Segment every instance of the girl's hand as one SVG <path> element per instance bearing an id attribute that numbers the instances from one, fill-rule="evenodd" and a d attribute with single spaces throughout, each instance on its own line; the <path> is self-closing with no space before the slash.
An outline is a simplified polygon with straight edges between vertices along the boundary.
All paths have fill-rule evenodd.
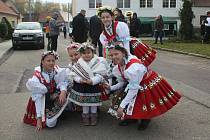
<path id="1" fill-rule="evenodd" d="M 86 84 L 92 85 L 92 80 L 86 80 Z"/>
<path id="2" fill-rule="evenodd" d="M 106 84 L 103 84 L 103 87 L 108 90 L 112 90 L 111 89 L 110 85 Z"/>
<path id="3" fill-rule="evenodd" d="M 62 106 L 66 101 L 66 91 L 61 91 L 61 93 L 59 95 L 59 102 Z"/>
<path id="4" fill-rule="evenodd" d="M 117 115 L 120 119 L 122 117 L 124 112 L 123 113 L 123 108 L 121 107 L 119 107 L 117 111 Z"/>
<path id="5" fill-rule="evenodd" d="M 86 80 L 82 79 L 80 81 L 81 84 L 85 84 L 86 82 Z"/>
<path id="6" fill-rule="evenodd" d="M 37 118 L 36 130 L 39 131 L 42 129 L 42 122 L 41 118 Z"/>

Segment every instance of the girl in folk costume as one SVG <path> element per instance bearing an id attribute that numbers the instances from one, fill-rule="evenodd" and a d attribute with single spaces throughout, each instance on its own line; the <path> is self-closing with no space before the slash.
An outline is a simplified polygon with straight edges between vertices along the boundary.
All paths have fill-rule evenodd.
<path id="1" fill-rule="evenodd" d="M 94 47 L 87 43 L 83 43 L 81 48 L 80 49 L 81 57 L 76 64 L 74 64 L 72 68 L 72 72 L 70 76 L 73 76 L 74 81 L 70 96 L 70 100 L 74 103 L 83 107 L 83 111 L 82 116 L 84 125 L 96 125 L 97 123 L 97 106 L 101 106 L 102 102 L 101 97 L 101 90 L 99 86 L 100 83 L 103 82 L 103 76 L 106 75 L 107 68 L 105 59 L 94 55 Z"/>
<path id="2" fill-rule="evenodd" d="M 80 50 L 81 44 L 79 43 L 72 43 L 67 47 L 67 51 L 71 62 L 69 65 L 70 69 L 73 65 L 73 64 L 77 62 L 80 57 L 79 48 Z"/>
<path id="3" fill-rule="evenodd" d="M 109 7 L 100 7 L 98 10 L 98 14 L 100 17 L 102 21 L 104 29 L 100 36 L 100 40 L 103 45 L 107 47 L 108 46 L 115 45 L 113 46 L 123 43 L 123 45 L 126 49 L 128 53 L 129 56 L 131 51 L 132 51 L 132 53 L 142 60 L 143 64 L 147 66 L 151 64 L 155 58 L 156 56 L 156 51 L 155 51 L 150 47 L 146 45 L 134 38 L 132 38 L 131 40 L 128 26 L 126 23 L 118 21 L 114 21 L 114 15 L 111 8 Z"/>
<path id="4" fill-rule="evenodd" d="M 70 60 L 70 62 L 67 69 L 66 68 L 66 73 L 68 77 L 68 84 L 69 82 L 68 87 L 70 91 L 73 85 L 73 80 L 71 76 L 68 75 L 71 73 L 72 66 L 76 63 L 77 63 L 78 60 L 81 56 L 79 50 L 81 46 L 81 44 L 79 43 L 73 43 L 75 42 L 71 43 L 67 48 L 67 52 Z M 67 110 L 72 111 L 81 111 L 81 107 L 71 102 L 70 101 L 66 108 Z"/>
<path id="5" fill-rule="evenodd" d="M 152 70 L 147 69 L 140 60 L 131 55 L 128 55 L 127 51 L 125 48 L 118 45 L 112 50 L 113 60 L 117 64 L 113 70 L 113 74 L 118 78 L 118 84 L 112 86 L 107 88 L 112 91 L 120 89 L 127 83 L 125 90 L 125 95 L 120 97 L 119 100 L 122 98 L 122 102 L 114 102 L 120 104 L 114 104 L 112 109 L 112 113 L 125 120 L 130 119 L 141 119 L 141 124 L 140 122 L 138 129 L 142 130 L 146 129 L 149 123 L 152 118 L 160 115 L 166 112 L 174 106 L 178 102 L 181 97 L 179 93 L 174 90 L 164 78 Z"/>
<path id="6" fill-rule="evenodd" d="M 36 67 L 32 78 L 29 79 L 26 84 L 27 88 L 32 92 L 32 94 L 29 100 L 25 115 L 23 120 L 24 122 L 25 123 L 37 126 L 37 130 L 41 130 L 45 126 L 49 127 L 53 127 L 57 124 L 57 119 L 61 114 L 67 104 L 66 100 L 67 96 L 67 89 L 66 74 L 65 69 L 62 69 L 55 65 L 55 61 L 58 59 L 58 55 L 54 52 L 50 51 L 43 53 L 40 66 Z"/>

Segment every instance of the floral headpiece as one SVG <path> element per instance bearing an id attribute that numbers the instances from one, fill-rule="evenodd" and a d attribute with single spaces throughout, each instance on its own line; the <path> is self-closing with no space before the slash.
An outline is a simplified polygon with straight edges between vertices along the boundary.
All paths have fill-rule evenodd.
<path id="1" fill-rule="evenodd" d="M 79 50 L 80 52 L 84 52 L 85 50 L 89 48 L 90 49 L 94 51 L 95 49 L 91 43 L 87 42 L 83 43 L 82 42 L 80 49 Z"/>
<path id="2" fill-rule="evenodd" d="M 49 55 L 51 55 L 55 56 L 56 61 L 58 58 L 59 60 L 59 56 L 57 52 L 53 51 L 45 51 L 42 55 L 41 59 L 42 58 L 43 61 L 45 57 Z"/>
<path id="3" fill-rule="evenodd" d="M 99 7 L 97 10 L 97 15 L 100 17 L 103 12 L 107 12 L 111 14 L 111 15 L 115 15 L 113 13 L 113 9 L 109 6 L 102 6 L 104 7 Z"/>
<path id="4" fill-rule="evenodd" d="M 78 52 L 81 47 L 81 44 L 80 43 L 76 43 L 74 42 L 70 44 L 67 48 L 67 50 L 72 49 L 76 49 Z"/>

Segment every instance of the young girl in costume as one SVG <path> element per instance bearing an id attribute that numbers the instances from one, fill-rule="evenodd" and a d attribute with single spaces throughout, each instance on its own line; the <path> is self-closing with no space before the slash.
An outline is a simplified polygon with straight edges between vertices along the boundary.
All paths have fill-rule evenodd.
<path id="1" fill-rule="evenodd" d="M 113 91 L 117 90 L 122 89 L 123 86 L 127 85 L 123 94 L 124 94 L 117 99 L 121 101 L 116 101 L 112 108 L 113 109 L 111 113 L 115 114 L 118 117 L 125 120 L 130 119 L 141 119 L 141 123 L 139 125 L 138 129 L 142 130 L 146 129 L 151 119 L 162 114 L 166 112 L 174 106 L 178 102 L 181 97 L 179 93 L 174 90 L 164 78 L 152 70 L 147 69 L 140 60 L 133 56 L 128 54 L 127 50 L 123 47 L 116 45 L 112 50 L 112 58 L 113 62 L 117 64 L 113 69 L 113 73 L 117 78 L 118 82 L 117 84 L 107 88 Z"/>
<path id="2" fill-rule="evenodd" d="M 103 46 L 107 47 L 108 46 L 123 44 L 127 51 L 129 56 L 131 51 L 134 55 L 140 59 L 141 59 L 145 66 L 149 66 L 154 60 L 156 56 L 156 51 L 155 51 L 150 47 L 143 43 L 137 39 L 133 38 L 130 38 L 130 35 L 128 26 L 126 23 L 118 21 L 114 21 L 114 15 L 111 8 L 109 7 L 100 7 L 98 10 L 98 14 L 100 17 L 102 21 L 103 25 L 103 31 L 100 36 L 100 40 L 103 45 Z"/>
<path id="3" fill-rule="evenodd" d="M 67 47 L 67 51 L 70 59 L 71 64 L 70 62 L 69 65 L 70 69 L 73 65 L 73 64 L 77 62 L 80 57 L 79 48 L 80 50 L 81 44 L 77 43 L 72 43 Z"/>
<path id="4" fill-rule="evenodd" d="M 62 69 L 58 67 L 55 63 L 55 62 L 58 58 L 58 56 L 55 52 L 49 51 L 45 52 L 44 52 L 41 58 L 41 62 L 40 66 L 36 67 L 33 76 L 27 81 L 26 85 L 28 89 L 29 90 L 30 90 L 32 94 L 29 100 L 25 115 L 23 120 L 24 122 L 25 123 L 33 125 L 37 127 L 37 130 L 41 130 L 45 126 L 49 127 L 53 127 L 56 125 L 58 117 L 59 117 L 67 104 L 66 100 L 67 96 L 67 87 L 66 78 L 66 74 L 65 69 Z"/>
<path id="5" fill-rule="evenodd" d="M 81 46 L 81 44 L 80 43 L 76 43 L 72 42 L 67 48 L 67 52 L 70 60 L 70 62 L 67 69 L 66 68 L 66 73 L 68 77 L 69 86 L 68 84 L 69 90 L 71 90 L 73 84 L 73 80 L 71 76 L 68 75 L 71 73 L 72 66 L 76 63 L 77 63 L 78 60 L 81 56 L 79 50 Z M 81 111 L 81 107 L 71 102 L 70 101 L 67 107 L 67 110 L 72 111 Z"/>
<path id="6" fill-rule="evenodd" d="M 101 106 L 102 102 L 101 97 L 101 90 L 99 86 L 100 83 L 104 80 L 103 76 L 106 75 L 107 68 L 105 59 L 94 55 L 94 50 L 93 46 L 88 43 L 83 43 L 81 48 L 80 49 L 81 57 L 77 62 L 77 63 L 73 65 L 71 75 L 69 76 L 72 76 L 74 81 L 70 96 L 70 101 L 71 101 L 76 104 L 82 106 L 83 110 L 82 116 L 84 125 L 96 125 L 97 123 L 97 106 Z"/>

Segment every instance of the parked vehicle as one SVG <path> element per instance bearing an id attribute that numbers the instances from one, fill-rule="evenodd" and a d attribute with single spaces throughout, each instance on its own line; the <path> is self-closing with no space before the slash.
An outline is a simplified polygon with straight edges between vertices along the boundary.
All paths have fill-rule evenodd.
<path id="1" fill-rule="evenodd" d="M 15 49 L 19 48 L 23 46 L 29 47 L 31 48 L 33 44 L 34 45 L 38 48 L 36 49 L 44 49 L 45 45 L 44 40 L 44 34 L 40 23 L 36 22 L 20 22 L 16 27 L 12 36 L 12 44 L 14 49 Z"/>

